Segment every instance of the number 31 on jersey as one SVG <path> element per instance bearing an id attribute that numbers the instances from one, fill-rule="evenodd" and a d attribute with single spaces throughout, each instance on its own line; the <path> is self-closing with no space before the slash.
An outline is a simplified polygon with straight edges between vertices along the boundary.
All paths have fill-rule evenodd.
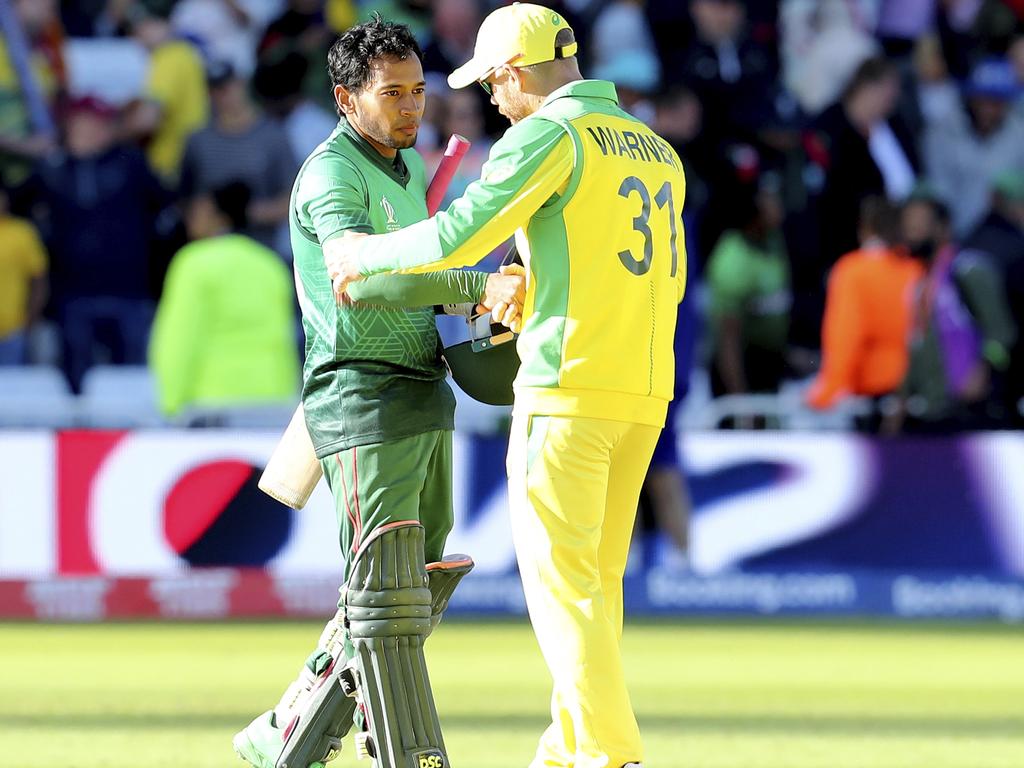
<path id="1" fill-rule="evenodd" d="M 639 215 L 632 219 L 633 229 L 642 234 L 644 239 L 643 258 L 637 259 L 631 250 L 627 249 L 619 252 L 618 256 L 622 264 L 633 274 L 638 276 L 646 274 L 650 270 L 653 258 L 654 236 L 651 227 L 651 198 L 649 190 L 642 180 L 635 176 L 628 176 L 621 183 L 618 190 L 618 195 L 628 200 L 634 193 L 639 196 L 642 206 Z M 677 270 L 677 232 L 676 215 L 672 192 L 672 183 L 666 180 L 655 195 L 654 200 L 659 210 L 667 208 L 670 235 L 671 265 L 670 276 L 675 277 Z M 660 229 L 660 223 L 655 221 L 655 227 Z"/>

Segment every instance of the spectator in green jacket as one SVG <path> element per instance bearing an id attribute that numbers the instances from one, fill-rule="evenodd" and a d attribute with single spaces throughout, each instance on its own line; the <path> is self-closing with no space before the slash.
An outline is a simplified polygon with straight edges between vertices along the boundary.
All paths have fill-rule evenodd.
<path id="1" fill-rule="evenodd" d="M 157 310 L 149 350 L 149 361 L 157 383 L 161 410 L 170 417 L 189 407 L 210 408 L 295 400 L 299 386 L 299 363 L 296 343 L 292 278 L 278 254 L 238 231 L 244 229 L 250 192 L 243 183 L 233 182 L 191 200 L 186 213 L 186 224 L 191 242 L 175 255 L 168 270 L 164 293 Z"/>
<path id="2" fill-rule="evenodd" d="M 735 201 L 740 228 L 724 232 L 710 256 L 706 273 L 710 300 L 709 312 L 714 356 L 711 372 L 712 392 L 717 395 L 776 391 L 784 371 L 784 362 L 792 296 L 788 256 L 780 227 L 783 215 L 782 204 L 771 174 L 765 174 L 756 190 L 752 188 Z"/>

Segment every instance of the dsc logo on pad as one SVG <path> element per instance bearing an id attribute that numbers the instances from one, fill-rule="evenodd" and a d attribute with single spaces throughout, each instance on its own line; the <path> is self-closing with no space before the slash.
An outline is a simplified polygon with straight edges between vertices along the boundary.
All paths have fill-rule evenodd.
<path id="1" fill-rule="evenodd" d="M 447 768 L 447 764 L 444 756 L 439 750 L 433 750 L 417 754 L 416 768 Z"/>

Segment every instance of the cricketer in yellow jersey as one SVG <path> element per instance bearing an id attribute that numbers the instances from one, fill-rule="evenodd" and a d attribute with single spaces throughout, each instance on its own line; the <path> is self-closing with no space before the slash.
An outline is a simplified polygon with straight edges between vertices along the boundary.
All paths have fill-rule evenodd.
<path id="1" fill-rule="evenodd" d="M 680 160 L 667 143 L 619 107 L 612 83 L 583 79 L 576 63 L 574 34 L 559 15 L 544 7 L 522 3 L 500 8 L 483 20 L 472 59 L 448 78 L 452 88 L 480 82 L 513 125 L 493 147 L 480 179 L 445 211 L 393 234 L 338 238 L 325 246 L 325 262 L 339 296 L 349 282 L 383 271 L 419 272 L 474 264 L 514 232 L 528 271 L 527 295 L 520 318 L 516 306 L 494 308 L 505 324 L 522 329 L 516 346 L 523 362 L 515 382 L 514 415 L 507 462 L 511 516 L 518 561 L 533 627 L 553 679 L 552 719 L 530 768 L 618 768 L 642 762 L 642 744 L 624 680 L 620 648 L 622 628 L 622 581 L 639 492 L 674 389 L 673 334 L 687 274 L 681 216 L 685 186 Z"/>

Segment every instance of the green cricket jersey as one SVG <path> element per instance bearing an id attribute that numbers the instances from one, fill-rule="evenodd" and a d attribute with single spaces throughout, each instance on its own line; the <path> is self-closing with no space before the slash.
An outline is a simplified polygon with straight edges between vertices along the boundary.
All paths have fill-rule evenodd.
<path id="1" fill-rule="evenodd" d="M 790 287 L 789 261 L 781 234 L 773 231 L 762 243 L 754 243 L 737 231 L 727 231 L 719 240 L 709 259 L 707 270 L 712 332 L 716 337 L 720 333 L 723 316 L 734 315 L 740 319 L 744 344 L 764 350 L 783 350 L 787 339 L 792 298 Z"/>
<path id="2" fill-rule="evenodd" d="M 424 162 L 414 149 L 400 150 L 393 162 L 383 157 L 342 118 L 332 135 L 308 157 L 299 172 L 292 190 L 289 218 L 296 282 L 306 339 L 302 397 L 307 427 L 319 458 L 359 445 L 391 441 L 433 430 L 454 428 L 454 397 L 448 385 L 433 310 L 433 304 L 478 301 L 486 285 L 487 273 L 450 271 L 433 275 L 384 275 L 351 287 L 343 304 L 337 305 L 324 261 L 322 244 L 348 230 L 369 233 L 387 233 L 427 218 Z"/>

